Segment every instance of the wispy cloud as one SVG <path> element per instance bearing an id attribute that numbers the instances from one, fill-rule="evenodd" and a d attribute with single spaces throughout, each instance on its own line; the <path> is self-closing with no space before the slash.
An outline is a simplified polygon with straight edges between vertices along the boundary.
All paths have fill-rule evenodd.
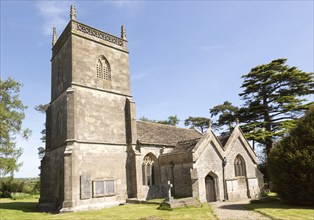
<path id="1" fill-rule="evenodd" d="M 56 27 L 57 28 L 57 32 L 63 30 L 69 19 L 69 13 L 71 2 L 59 1 L 41 1 L 36 4 L 36 5 L 42 18 L 43 18 L 41 26 L 42 29 L 42 33 L 46 35 L 51 35 L 52 33 L 52 27 Z"/>
<path id="2" fill-rule="evenodd" d="M 212 51 L 226 47 L 226 45 L 210 45 L 206 46 L 206 45 L 204 46 L 200 46 L 196 48 L 203 51 Z"/>
<path id="3" fill-rule="evenodd" d="M 142 73 L 134 75 L 131 76 L 132 80 L 137 80 L 135 81 L 140 80 L 149 75 L 151 74 L 147 72 L 143 72 L 145 73 Z"/>
<path id="4" fill-rule="evenodd" d="M 133 16 L 137 14 L 140 9 L 141 9 L 144 4 L 144 2 L 142 1 L 124 0 L 126 1 L 121 0 L 123 1 L 118 0 L 115 0 L 111 1 L 106 1 L 103 3 L 109 4 L 116 8 L 118 10 L 124 11 L 124 15 L 125 14 L 129 16 Z"/>
<path id="5" fill-rule="evenodd" d="M 129 1 L 131 0 L 127 1 L 114 0 L 112 1 L 108 1 L 108 3 L 110 3 L 116 7 L 119 8 L 134 8 L 138 7 L 138 6 L 140 2 L 138 1 Z"/>

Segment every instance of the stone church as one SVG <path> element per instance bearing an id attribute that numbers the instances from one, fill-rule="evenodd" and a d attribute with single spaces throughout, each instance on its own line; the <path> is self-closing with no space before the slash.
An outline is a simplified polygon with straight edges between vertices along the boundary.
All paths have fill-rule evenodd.
<path id="1" fill-rule="evenodd" d="M 125 203 L 127 199 L 144 200 L 167 197 L 168 181 L 172 184 L 172 195 L 177 198 L 188 197 L 198 198 L 202 202 L 256 198 L 260 193 L 262 176 L 257 167 L 257 158 L 238 125 L 229 136 L 217 137 L 210 128 L 204 135 L 196 130 L 136 120 L 136 108 L 130 92 L 130 78 L 126 32 L 122 25 L 120 38 L 104 32 L 77 21 L 75 7 L 71 6 L 70 21 L 57 40 L 55 27 L 53 33 L 51 67 L 51 101 L 46 113 L 46 148 L 45 155 L 41 162 L 41 183 L 40 206 L 41 210 L 51 210 L 65 212 L 109 207 Z"/>

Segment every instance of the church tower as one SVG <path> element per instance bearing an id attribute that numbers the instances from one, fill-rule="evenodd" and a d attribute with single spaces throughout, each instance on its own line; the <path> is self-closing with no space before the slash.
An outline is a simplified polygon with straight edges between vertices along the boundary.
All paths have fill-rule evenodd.
<path id="1" fill-rule="evenodd" d="M 135 106 L 130 91 L 130 77 L 126 33 L 124 27 L 121 28 L 121 36 L 117 37 L 86 25 L 76 20 L 76 12 L 75 7 L 71 5 L 70 16 L 70 21 L 58 39 L 56 35 L 56 28 L 53 29 L 51 69 L 51 101 L 46 113 L 46 151 L 41 163 L 41 185 L 40 206 L 42 210 L 72 211 L 112 206 L 125 202 L 126 198 L 133 193 L 131 185 L 132 179 L 127 173 L 129 157 L 127 152 L 135 146 L 136 136 Z"/>

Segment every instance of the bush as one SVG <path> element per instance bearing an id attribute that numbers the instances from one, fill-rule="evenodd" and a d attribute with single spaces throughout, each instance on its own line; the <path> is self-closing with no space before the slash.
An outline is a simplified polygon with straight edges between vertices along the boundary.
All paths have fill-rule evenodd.
<path id="1" fill-rule="evenodd" d="M 2 178 L 0 184 L 0 197 L 3 198 L 7 198 L 11 197 L 11 193 L 19 192 L 23 192 L 24 184 L 25 183 L 16 179 L 11 178 L 13 177 L 9 177 L 7 178 Z"/>
<path id="2" fill-rule="evenodd" d="M 27 194 L 38 195 L 40 191 L 40 183 L 39 179 L 34 179 L 36 178 L 30 179 L 14 179 L 11 177 L 6 177 L 8 178 L 4 178 L 0 179 L 0 197 L 3 198 L 10 198 L 12 193 L 22 193 Z"/>
<path id="3" fill-rule="evenodd" d="M 288 136 L 274 146 L 270 153 L 268 164 L 274 187 L 274 191 L 277 192 L 280 198 L 287 203 L 291 204 L 308 205 L 314 205 L 314 145 L 314 107 L 312 106 L 305 116 L 299 120 L 296 127 L 292 130 Z"/>
<path id="4" fill-rule="evenodd" d="M 25 180 L 24 183 L 24 187 L 22 192 L 29 194 L 36 195 L 38 195 L 40 192 L 40 182 L 41 181 L 37 180 L 31 179 L 33 180 Z"/>
<path id="5" fill-rule="evenodd" d="M 16 200 L 26 199 L 29 198 L 33 198 L 33 196 L 29 194 L 23 193 L 11 193 L 11 199 Z"/>

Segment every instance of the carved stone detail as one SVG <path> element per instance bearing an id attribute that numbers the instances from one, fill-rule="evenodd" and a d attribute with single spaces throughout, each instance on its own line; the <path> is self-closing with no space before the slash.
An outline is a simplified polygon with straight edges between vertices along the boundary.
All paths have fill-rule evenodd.
<path id="1" fill-rule="evenodd" d="M 122 47 L 123 46 L 123 42 L 122 40 L 118 38 L 105 33 L 92 28 L 86 26 L 81 24 L 77 23 L 77 30 L 81 32 L 97 38 L 104 40 Z"/>
<path id="2" fill-rule="evenodd" d="M 125 40 L 126 40 L 126 31 L 124 26 L 122 24 L 121 29 L 121 38 Z"/>
<path id="3" fill-rule="evenodd" d="M 52 46 L 54 46 L 57 40 L 56 31 L 56 27 L 53 27 L 53 31 L 52 42 Z"/>
<path id="4" fill-rule="evenodd" d="M 76 20 L 76 9 L 74 5 L 71 5 L 70 12 L 70 19 L 72 20 Z"/>

